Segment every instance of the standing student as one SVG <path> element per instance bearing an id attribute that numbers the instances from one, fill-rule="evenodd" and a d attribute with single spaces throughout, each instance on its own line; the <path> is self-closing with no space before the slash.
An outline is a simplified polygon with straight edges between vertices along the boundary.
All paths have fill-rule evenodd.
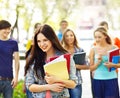
<path id="1" fill-rule="evenodd" d="M 69 98 L 69 93 L 67 88 L 74 88 L 76 86 L 77 78 L 75 74 L 76 72 L 75 65 L 73 60 L 71 57 L 70 63 L 70 67 L 69 80 L 64 80 L 57 77 L 49 74 L 45 74 L 43 66 L 44 66 L 44 64 L 48 62 L 51 57 L 58 56 L 67 53 L 67 52 L 61 45 L 53 29 L 48 25 L 44 25 L 40 27 L 40 29 L 37 33 L 34 38 L 34 44 L 32 49 L 30 53 L 30 59 L 26 62 L 25 73 L 26 78 L 25 79 L 26 85 L 28 89 L 32 92 L 34 98 L 45 98 L 46 94 L 47 91 L 49 90 L 51 94 L 51 98 Z"/>
<path id="2" fill-rule="evenodd" d="M 30 40 L 28 40 L 28 42 L 26 46 L 27 51 L 26 54 L 25 58 L 27 59 L 28 56 L 34 43 L 33 40 L 35 39 L 33 39 L 35 34 L 36 34 L 39 29 L 40 29 L 41 23 L 36 23 L 34 26 L 34 30 L 32 39 Z"/>
<path id="3" fill-rule="evenodd" d="M 67 29 L 64 33 L 63 35 L 62 44 L 65 49 L 70 53 L 73 55 L 75 53 L 80 52 L 84 52 L 84 51 L 80 46 L 79 48 L 78 43 L 76 37 L 74 33 L 71 29 Z M 80 65 L 76 64 L 75 67 L 76 65 L 76 74 L 78 78 L 78 83 L 74 89 L 69 89 L 70 97 L 71 98 L 81 98 L 82 94 L 82 83 L 81 70 L 89 69 L 89 66 L 86 65 L 86 60 L 84 64 L 85 65 Z"/>
<path id="4" fill-rule="evenodd" d="M 116 71 L 111 71 L 110 73 L 108 69 L 105 65 L 106 62 L 108 62 L 108 58 L 107 51 L 111 50 L 115 48 L 116 48 L 112 43 L 110 38 L 107 33 L 107 30 L 103 27 L 98 27 L 94 32 L 94 37 L 96 44 L 95 46 L 91 48 L 90 55 L 90 70 L 92 73 L 92 78 L 93 94 L 95 98 L 119 98 L 119 93 L 118 82 L 117 75 Z"/>
<path id="5" fill-rule="evenodd" d="M 99 26 L 103 26 L 107 31 L 109 28 L 108 23 L 105 21 L 101 21 L 99 24 Z"/>
<path id="6" fill-rule="evenodd" d="M 33 43 L 33 39 L 32 39 L 28 40 L 28 41 L 26 45 L 26 50 L 29 51 Z M 33 37 L 35 34 L 39 29 L 41 25 L 42 24 L 38 22 L 38 24 L 37 22 L 34 26 L 34 30 Z"/>
<path id="7" fill-rule="evenodd" d="M 18 82 L 18 78 L 19 66 L 19 58 L 18 47 L 18 43 L 14 40 L 9 38 L 9 35 L 11 31 L 11 25 L 8 21 L 4 20 L 0 20 L 0 94 L 3 94 L 3 97 L 6 98 L 12 98 L 13 94 L 13 90 L 16 86 Z M 15 74 L 13 77 L 13 57 L 14 55 L 15 65 L 14 63 L 15 67 Z"/>
<path id="8" fill-rule="evenodd" d="M 61 42 L 63 35 L 64 31 L 66 30 L 68 26 L 68 22 L 66 20 L 62 20 L 60 23 L 60 28 L 57 36 L 60 42 Z"/>
<path id="9" fill-rule="evenodd" d="M 98 26 L 100 27 L 104 27 L 107 31 L 108 34 L 109 26 L 107 21 L 101 21 Z M 92 87 L 92 74 L 94 73 L 90 72 L 91 83 L 91 87 Z M 90 89 L 92 90 L 92 94 L 93 98 L 95 98 L 93 92 L 93 88 Z M 94 42 L 93 47 L 97 45 L 96 44 L 98 43 Z M 111 37 L 111 36 L 110 35 L 110 37 Z"/>

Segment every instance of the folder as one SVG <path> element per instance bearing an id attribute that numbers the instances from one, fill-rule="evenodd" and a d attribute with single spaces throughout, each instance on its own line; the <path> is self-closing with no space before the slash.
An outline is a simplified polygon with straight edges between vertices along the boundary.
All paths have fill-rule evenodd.
<path id="1" fill-rule="evenodd" d="M 116 64 L 120 63 L 120 55 L 116 56 L 113 56 L 112 59 L 112 63 Z M 117 69 L 113 67 L 112 66 L 111 71 L 115 70 Z"/>
<path id="2" fill-rule="evenodd" d="M 46 73 L 48 73 L 52 75 L 54 75 L 62 79 L 67 80 L 69 79 L 69 76 L 67 66 L 67 61 L 64 57 L 63 55 L 61 56 L 60 56 L 57 58 L 44 65 L 44 69 Z"/>
<path id="3" fill-rule="evenodd" d="M 113 56 L 118 56 L 119 54 L 120 49 L 119 48 L 115 48 L 115 49 L 108 51 L 108 62 L 112 62 Z M 108 70 L 111 71 L 111 68 Z"/>
<path id="4" fill-rule="evenodd" d="M 67 65 L 68 73 L 70 73 L 70 56 L 72 56 L 68 53 L 62 55 L 64 56 L 64 57 L 67 61 Z M 51 57 L 50 60 L 51 61 L 59 57 L 60 56 L 53 56 L 55 57 Z"/>
<path id="5" fill-rule="evenodd" d="M 76 52 L 78 53 L 74 53 L 73 58 L 75 62 L 75 64 L 84 65 L 85 63 L 86 52 Z"/>

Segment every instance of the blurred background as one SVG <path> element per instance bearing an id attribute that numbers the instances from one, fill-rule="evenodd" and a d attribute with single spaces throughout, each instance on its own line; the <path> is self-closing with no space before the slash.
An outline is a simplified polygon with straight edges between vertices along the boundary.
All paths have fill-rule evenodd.
<path id="1" fill-rule="evenodd" d="M 78 39 L 82 40 L 83 41 L 87 40 L 89 43 L 93 39 L 92 30 L 97 26 L 99 22 L 104 20 L 108 22 L 109 23 L 110 31 L 113 36 L 119 36 L 120 24 L 120 0 L 0 0 L 0 19 L 6 19 L 10 21 L 13 27 L 11 35 L 11 37 L 19 41 L 19 48 L 21 53 L 26 51 L 25 46 L 29 38 L 30 40 L 33 34 L 33 28 L 35 23 L 37 22 L 50 24 L 54 29 L 56 32 L 59 28 L 59 22 L 64 19 L 68 21 L 69 23 L 69 28 L 73 29 L 77 35 Z M 85 49 L 87 48 L 86 46 Z"/>
<path id="2" fill-rule="evenodd" d="M 96 28 L 101 21 L 107 21 L 109 25 L 109 32 L 112 37 L 120 37 L 120 0 L 0 0 L 0 20 L 3 19 L 8 20 L 12 25 L 12 31 L 10 37 L 13 38 L 18 41 L 19 45 L 20 55 L 22 57 L 24 57 L 26 50 L 26 44 L 28 40 L 32 38 L 33 34 L 34 28 L 35 23 L 39 22 L 42 24 L 46 23 L 47 24 L 51 25 L 56 32 L 56 34 L 59 29 L 59 24 L 62 19 L 67 20 L 69 24 L 69 28 L 73 29 L 73 30 L 77 36 L 79 42 L 81 47 L 89 54 L 89 52 L 90 48 L 93 43 L 93 32 L 94 28 Z M 83 81 L 83 87 L 84 85 L 83 92 L 83 97 L 81 98 L 92 98 L 90 87 L 91 88 L 89 71 L 88 70 L 86 71 L 82 71 Z M 24 79 L 24 72 L 25 60 L 20 60 L 20 69 L 19 80 Z M 17 91 L 16 89 L 15 91 L 17 92 L 15 98 L 26 98 L 24 94 L 22 92 L 22 89 L 20 89 L 22 85 L 20 81 Z M 21 92 L 18 94 L 19 89 Z M 17 95 L 21 95 L 22 96 L 18 97 Z"/>
<path id="3" fill-rule="evenodd" d="M 104 20 L 108 22 L 109 26 L 109 33 L 114 37 L 118 36 L 119 38 L 120 36 L 120 0 L 0 0 L 0 19 L 5 19 L 9 21 L 12 25 L 12 31 L 10 37 L 11 37 L 18 41 L 19 45 L 20 55 L 21 57 L 25 55 L 26 49 L 26 44 L 28 40 L 32 38 L 34 30 L 34 26 L 36 22 L 40 22 L 42 24 L 46 23 L 52 26 L 55 31 L 57 32 L 58 31 L 60 27 L 59 25 L 60 21 L 64 19 L 68 21 L 69 25 L 69 28 L 73 29 L 79 41 L 80 45 L 87 53 L 88 55 L 91 46 L 93 42 L 93 32 L 94 28 L 96 28 L 100 22 Z"/>

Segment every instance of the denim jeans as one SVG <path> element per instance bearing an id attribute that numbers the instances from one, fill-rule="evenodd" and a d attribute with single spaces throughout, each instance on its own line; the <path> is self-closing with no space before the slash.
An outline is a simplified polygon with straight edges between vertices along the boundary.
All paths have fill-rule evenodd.
<path id="1" fill-rule="evenodd" d="M 26 92 L 27 98 L 34 98 L 32 96 L 32 92 L 30 92 L 26 87 Z"/>
<path id="2" fill-rule="evenodd" d="M 78 85 L 73 89 L 69 89 L 70 98 L 81 98 L 82 94 L 82 85 L 80 85 L 82 84 Z"/>
<path id="3" fill-rule="evenodd" d="M 11 85 L 11 81 L 7 80 L 3 81 L 5 80 L 0 80 L 0 94 L 4 95 L 3 96 L 3 98 L 12 98 L 13 94 L 13 89 Z"/>

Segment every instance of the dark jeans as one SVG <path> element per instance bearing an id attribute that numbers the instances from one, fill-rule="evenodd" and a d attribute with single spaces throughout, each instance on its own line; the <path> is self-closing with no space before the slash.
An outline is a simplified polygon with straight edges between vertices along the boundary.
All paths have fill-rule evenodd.
<path id="1" fill-rule="evenodd" d="M 26 91 L 27 98 L 33 98 L 32 95 L 32 94 L 27 88 Z"/>
<path id="2" fill-rule="evenodd" d="M 3 94 L 3 98 L 12 98 L 13 94 L 13 89 L 11 85 L 11 81 L 7 80 L 0 80 L 0 94 Z"/>
<path id="3" fill-rule="evenodd" d="M 69 89 L 70 98 L 81 98 L 82 94 L 82 85 L 78 85 L 73 89 Z"/>

